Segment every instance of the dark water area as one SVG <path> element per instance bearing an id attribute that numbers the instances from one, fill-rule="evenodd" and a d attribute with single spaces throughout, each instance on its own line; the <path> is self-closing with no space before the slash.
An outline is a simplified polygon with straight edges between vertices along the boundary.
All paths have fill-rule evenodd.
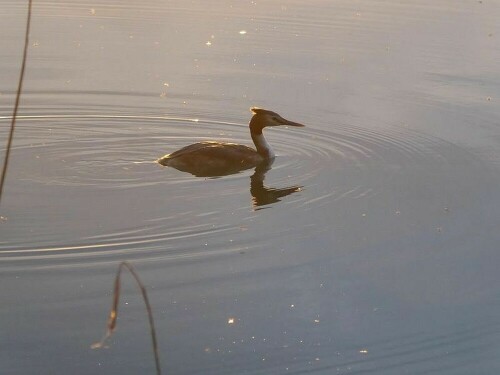
<path id="1" fill-rule="evenodd" d="M 91 350 L 90 345 L 101 337 L 111 300 L 112 284 L 117 265 L 124 259 L 132 263 L 147 287 L 156 323 L 162 369 L 168 374 L 500 374 L 500 272 L 500 198 L 500 3 L 496 1 L 269 1 L 263 2 L 205 1 L 34 1 L 27 71 L 7 181 L 2 202 L 0 228 L 0 374 L 152 374 L 155 370 L 144 305 L 132 278 L 125 277 L 117 331 L 106 350 Z M 248 129 L 251 105 L 269 109 L 307 127 L 271 128 L 264 131 L 277 156 L 271 167 L 217 178 L 202 178 L 154 163 L 157 158 L 191 143 L 212 139 L 252 145 Z M 0 148 L 5 149 L 21 60 L 26 4 L 20 1 L 0 0 Z M 278 189 L 294 189 L 279 197 Z"/>

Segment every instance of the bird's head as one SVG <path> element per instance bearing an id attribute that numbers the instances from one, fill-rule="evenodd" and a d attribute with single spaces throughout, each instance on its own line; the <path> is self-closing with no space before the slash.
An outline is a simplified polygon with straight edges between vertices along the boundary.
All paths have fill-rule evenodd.
<path id="1" fill-rule="evenodd" d="M 284 118 L 275 112 L 255 107 L 249 108 L 253 114 L 254 114 L 249 124 L 251 132 L 255 134 L 261 134 L 263 128 L 273 126 L 279 126 L 283 125 L 299 127 L 304 127 L 304 125 L 299 123 L 290 121 Z"/>

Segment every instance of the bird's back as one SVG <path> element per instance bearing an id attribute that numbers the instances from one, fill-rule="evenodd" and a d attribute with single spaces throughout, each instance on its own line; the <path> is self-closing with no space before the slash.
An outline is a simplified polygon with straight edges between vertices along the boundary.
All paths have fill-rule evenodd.
<path id="1" fill-rule="evenodd" d="M 172 167 L 179 170 L 191 173 L 197 176 L 214 176 L 230 174 L 256 166 L 263 158 L 253 149 L 247 146 L 231 143 L 212 142 L 207 141 L 190 145 L 172 153 L 164 156 L 157 161 L 162 165 Z"/>

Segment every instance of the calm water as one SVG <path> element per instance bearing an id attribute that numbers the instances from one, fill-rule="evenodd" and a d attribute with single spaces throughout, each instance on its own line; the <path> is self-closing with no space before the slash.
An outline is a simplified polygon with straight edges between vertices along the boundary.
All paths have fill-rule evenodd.
<path id="1" fill-rule="evenodd" d="M 115 268 L 122 259 L 132 261 L 147 287 L 156 319 L 163 370 L 169 374 L 500 374 L 500 272 L 500 198 L 500 3 L 496 1 L 297 0 L 254 2 L 249 1 L 105 0 L 100 2 L 35 0 L 26 81 L 7 183 L 1 209 L 0 236 L 0 373 L 5 374 L 122 374 L 155 373 L 143 303 L 134 284 L 126 277 L 117 332 L 106 351 L 89 348 L 103 333 Z M 266 134 L 279 157 L 265 174 L 251 170 L 221 178 L 199 178 L 153 163 L 156 158 L 190 143 L 212 138 L 250 144 L 247 125 L 253 105 L 273 110 L 308 127 L 268 129 Z M 0 140 L 6 140 L 20 63 L 26 7 L 23 1 L 0 0 Z M 301 185 L 301 190 L 279 198 L 272 191 Z"/>

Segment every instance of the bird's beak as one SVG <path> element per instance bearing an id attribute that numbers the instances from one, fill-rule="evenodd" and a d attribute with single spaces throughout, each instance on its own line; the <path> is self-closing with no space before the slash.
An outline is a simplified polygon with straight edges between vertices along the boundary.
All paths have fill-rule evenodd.
<path id="1" fill-rule="evenodd" d="M 306 127 L 303 124 L 287 120 L 283 118 L 281 118 L 280 125 L 290 126 L 299 127 Z"/>

